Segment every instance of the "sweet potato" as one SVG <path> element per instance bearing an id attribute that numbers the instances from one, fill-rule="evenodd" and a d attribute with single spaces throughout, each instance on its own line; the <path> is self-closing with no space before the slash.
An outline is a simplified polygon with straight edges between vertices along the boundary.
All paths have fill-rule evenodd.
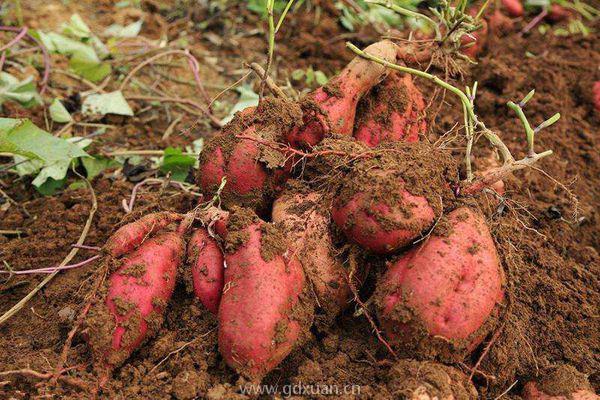
<path id="1" fill-rule="evenodd" d="M 560 22 L 565 20 L 569 18 L 571 14 L 570 10 L 556 3 L 552 3 L 549 8 L 548 13 L 545 18 L 547 20 L 554 23 Z"/>
<path id="2" fill-rule="evenodd" d="M 188 244 L 187 253 L 187 258 L 191 271 L 194 294 L 209 311 L 214 314 L 217 313 L 223 287 L 224 263 L 223 253 L 215 239 L 211 237 L 205 228 L 199 228 L 194 231 Z"/>
<path id="3" fill-rule="evenodd" d="M 161 326 L 165 309 L 175 287 L 177 269 L 184 254 L 184 242 L 179 234 L 172 232 L 165 232 L 145 241 L 134 251 L 119 261 L 119 267 L 108 279 L 104 299 L 91 307 L 87 322 L 89 329 L 89 340 L 97 369 L 108 371 L 120 365 L 147 339 L 155 335 Z"/>
<path id="4" fill-rule="evenodd" d="M 509 16 L 516 18 L 516 17 L 520 17 L 524 15 L 524 8 L 522 3 L 521 0 L 501 0 L 501 2 L 504 8 L 507 12 Z"/>
<path id="5" fill-rule="evenodd" d="M 311 317 L 304 313 L 299 298 L 304 288 L 305 278 L 300 263 L 288 250 L 288 244 L 281 232 L 273 225 L 260 220 L 250 211 L 234 207 L 227 224 L 224 288 L 219 308 L 219 331 L 218 335 L 219 349 L 227 364 L 241 374 L 253 380 L 259 380 L 274 368 L 289 354 L 311 324 Z"/>
<path id="6" fill-rule="evenodd" d="M 481 52 L 485 47 L 487 42 L 488 34 L 488 24 L 486 20 L 482 19 L 481 22 L 482 26 L 477 30 L 469 34 L 463 35 L 461 38 L 461 52 L 474 60 Z M 473 8 L 468 12 L 472 15 L 476 14 L 477 9 Z"/>
<path id="7" fill-rule="evenodd" d="M 600 81 L 595 81 L 597 82 L 594 82 L 592 90 L 593 104 L 596 111 L 600 112 Z"/>
<path id="8" fill-rule="evenodd" d="M 290 145 L 297 148 L 313 146 L 318 143 L 326 136 L 333 134 L 352 135 L 357 104 L 361 97 L 384 77 L 387 69 L 379 64 L 357 56 L 337 76 L 333 78 L 324 86 L 308 94 L 302 102 L 304 124 L 288 133 L 287 140 Z M 384 40 L 371 45 L 364 49 L 365 52 L 379 57 L 390 62 L 394 62 L 396 58 L 396 46 L 390 41 Z"/>
<path id="9" fill-rule="evenodd" d="M 227 182 L 221 194 L 222 199 L 226 207 L 237 204 L 243 204 L 257 210 L 265 210 L 273 199 L 273 195 L 279 190 L 289 175 L 289 164 L 285 154 L 263 144 L 263 142 L 278 143 L 284 133 L 301 123 L 300 107 L 289 102 L 267 99 L 257 108 L 250 112 L 241 112 L 226 126 L 222 132 L 208 141 L 200 155 L 197 181 L 203 193 L 209 198 L 213 196 L 221 184 L 222 178 L 226 177 Z"/>
<path id="10" fill-rule="evenodd" d="M 332 219 L 348 238 L 370 251 L 380 254 L 390 254 L 408 245 L 426 229 L 433 224 L 435 217 L 434 211 L 429 205 L 427 199 L 421 196 L 415 196 L 406 189 L 404 182 L 399 181 L 384 194 L 366 191 L 357 193 L 346 199 L 342 196 L 337 198 L 332 210 Z M 385 178 L 385 171 L 379 171 L 381 178 Z"/>
<path id="11" fill-rule="evenodd" d="M 366 271 L 352 271 L 349 267 L 345 267 L 339 258 L 333 245 L 329 227 L 330 219 L 325 206 L 325 194 L 313 191 L 309 188 L 295 182 L 290 188 L 281 194 L 274 203 L 272 213 L 273 222 L 282 226 L 286 235 L 289 239 L 293 252 L 301 262 L 305 273 L 323 312 L 323 317 L 318 320 L 327 326 L 342 311 L 349 305 L 352 298 L 352 293 L 347 279 L 354 279 L 354 284 L 359 287 Z"/>
<path id="12" fill-rule="evenodd" d="M 390 394 L 390 398 L 395 398 L 394 394 L 403 393 L 402 398 L 412 400 L 474 400 L 478 399 L 477 391 L 467 377 L 461 372 L 451 367 L 441 364 L 433 362 L 427 362 L 412 360 L 400 360 L 390 368 L 384 381 Z"/>
<path id="13" fill-rule="evenodd" d="M 442 353 L 450 344 L 453 357 L 465 356 L 465 351 L 471 351 L 486 336 L 494 311 L 503 298 L 503 274 L 493 240 L 483 218 L 478 212 L 466 207 L 462 207 L 451 212 L 430 237 L 419 246 L 412 249 L 391 263 L 388 269 L 379 281 L 376 296 L 379 317 L 384 331 L 391 342 L 406 350 L 424 353 Z"/>
<path id="14" fill-rule="evenodd" d="M 125 225 L 120 228 L 110 237 L 105 245 L 103 250 L 114 257 L 119 257 L 130 252 L 142 244 L 148 238 L 153 234 L 159 231 L 174 222 L 180 221 L 183 217 L 181 214 L 170 212 L 159 212 L 147 215 L 134 222 Z"/>
<path id="15" fill-rule="evenodd" d="M 522 397 L 526 400 L 600 400 L 600 396 L 595 393 L 586 376 L 578 371 L 573 367 L 569 365 L 561 365 L 543 371 L 538 381 L 531 381 L 525 384 Z"/>
<path id="16" fill-rule="evenodd" d="M 382 83 L 376 86 L 358 103 L 357 120 L 353 134 L 356 139 L 365 143 L 370 147 L 375 147 L 382 141 L 399 141 L 414 142 L 419 140 L 419 133 L 425 131 L 426 123 L 422 115 L 425 105 L 421 92 L 414 84 L 410 75 L 406 74 L 402 75 L 392 72 Z"/>

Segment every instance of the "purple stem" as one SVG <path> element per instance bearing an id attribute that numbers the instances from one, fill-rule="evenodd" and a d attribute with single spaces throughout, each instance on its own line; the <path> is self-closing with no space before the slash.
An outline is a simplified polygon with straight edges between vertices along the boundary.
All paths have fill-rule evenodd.
<path id="1" fill-rule="evenodd" d="M 13 271 L 0 270 L 0 274 L 6 274 L 23 275 L 40 273 L 44 273 L 48 274 L 56 272 L 56 271 L 72 269 L 80 267 L 90 263 L 101 257 L 100 255 L 96 255 L 92 257 L 76 264 L 67 265 L 60 267 L 49 267 L 36 269 Z"/>
<path id="2" fill-rule="evenodd" d="M 524 34 L 528 32 L 532 29 L 548 14 L 548 11 L 545 7 L 540 14 L 539 14 L 534 18 L 522 29 L 521 34 Z"/>
<path id="3" fill-rule="evenodd" d="M 79 245 L 75 244 L 71 247 L 82 249 L 89 250 L 100 251 L 101 249 L 102 248 L 97 246 Z"/>
<path id="4" fill-rule="evenodd" d="M 22 28 L 7 26 L 0 26 L 0 31 L 19 32 L 25 31 L 23 36 L 28 38 L 28 39 L 36 44 L 41 50 L 43 55 L 44 65 L 44 71 L 42 80 L 40 84 L 40 95 L 43 95 L 46 89 L 50 73 L 51 61 L 50 56 L 45 46 L 38 40 L 27 32 L 27 27 Z"/>
<path id="5" fill-rule="evenodd" d="M 5 45 L 1 47 L 0 48 L 0 52 L 2 52 L 10 48 L 19 42 L 27 33 L 27 29 L 25 26 L 17 35 L 16 37 Z"/>

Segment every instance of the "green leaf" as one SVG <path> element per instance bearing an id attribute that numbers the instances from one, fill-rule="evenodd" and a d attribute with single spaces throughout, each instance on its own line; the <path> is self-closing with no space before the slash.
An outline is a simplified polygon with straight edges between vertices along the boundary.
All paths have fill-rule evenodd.
<path id="1" fill-rule="evenodd" d="M 236 112 L 243 110 L 249 107 L 252 107 L 258 105 L 259 95 L 253 91 L 249 85 L 243 85 L 236 89 L 240 95 L 238 101 L 233 107 L 228 115 L 221 122 L 225 124 L 232 120 Z"/>
<path id="2" fill-rule="evenodd" d="M 184 181 L 188 174 L 191 167 L 193 167 L 197 158 L 182 154 L 182 150 L 168 147 L 170 148 L 165 149 L 162 164 L 160 167 L 160 171 L 164 173 L 170 172 L 173 180 L 178 181 Z"/>
<path id="3" fill-rule="evenodd" d="M 38 32 L 38 35 L 43 43 L 50 52 L 76 57 L 80 60 L 84 60 L 90 63 L 100 63 L 100 59 L 95 50 L 92 46 L 83 43 L 77 40 L 72 39 L 60 34 L 53 32 L 43 33 L 45 32 Z"/>
<path id="4" fill-rule="evenodd" d="M 62 23 L 62 29 L 64 34 L 82 39 L 86 39 L 92 37 L 92 32 L 88 26 L 83 20 L 80 15 L 76 13 L 72 15 L 68 23 Z"/>
<path id="5" fill-rule="evenodd" d="M 328 81 L 328 79 L 327 77 L 322 71 L 318 70 L 316 71 L 315 72 L 315 77 L 317 84 L 321 86 L 325 85 Z"/>
<path id="6" fill-rule="evenodd" d="M 56 122 L 61 123 L 67 123 L 73 121 L 71 116 L 64 106 L 61 101 L 55 98 L 52 103 L 49 107 L 49 111 L 51 119 Z"/>
<path id="7" fill-rule="evenodd" d="M 40 193 L 45 196 L 50 196 L 54 194 L 58 190 L 64 186 L 66 182 L 66 178 L 57 180 L 50 178 L 42 184 L 38 186 L 36 186 L 36 190 Z"/>
<path id="8" fill-rule="evenodd" d="M 115 91 L 110 93 L 98 94 L 93 94 L 86 97 L 82 105 L 82 115 L 101 115 L 112 114 L 128 116 L 132 116 L 134 115 L 132 110 L 125 99 L 121 91 Z"/>
<path id="9" fill-rule="evenodd" d="M 0 118 L 0 152 L 7 152 L 15 155 L 15 160 L 18 164 L 16 169 L 19 174 L 28 175 L 39 172 L 33 182 L 36 187 L 43 184 L 50 178 L 57 180 L 64 178 L 71 163 L 76 158 L 89 156 L 83 149 L 92 141 L 88 139 L 74 138 L 67 140 L 55 137 L 36 126 L 29 119 L 20 119 Z"/>
<path id="10" fill-rule="evenodd" d="M 109 168 L 115 168 L 121 166 L 120 163 L 112 159 L 100 156 L 93 157 L 89 157 L 83 158 L 81 160 L 84 167 L 86 169 L 87 177 L 90 180 L 99 175 L 105 170 Z"/>
<path id="11" fill-rule="evenodd" d="M 108 76 L 111 72 L 111 68 L 110 64 L 106 63 L 89 62 L 89 61 L 82 59 L 77 56 L 73 56 L 69 62 L 70 69 L 78 75 L 92 82 L 96 83 L 101 81 Z"/>
<path id="12" fill-rule="evenodd" d="M 84 188 L 88 187 L 87 186 L 86 182 L 82 180 L 77 180 L 69 185 L 68 188 L 70 190 L 74 190 Z"/>
<path id="13" fill-rule="evenodd" d="M 0 106 L 6 101 L 14 101 L 25 107 L 31 107 L 42 103 L 41 97 L 38 93 L 32 77 L 28 77 L 21 81 L 9 73 L 4 72 L 0 72 Z"/>
<path id="14" fill-rule="evenodd" d="M 140 20 L 125 26 L 118 24 L 114 24 L 108 27 L 103 33 L 104 36 L 126 38 L 132 38 L 138 36 L 141 30 L 143 24 L 143 20 Z"/>
<path id="15" fill-rule="evenodd" d="M 296 81 L 301 80 L 305 75 L 305 71 L 301 69 L 295 69 L 291 74 L 291 78 Z"/>

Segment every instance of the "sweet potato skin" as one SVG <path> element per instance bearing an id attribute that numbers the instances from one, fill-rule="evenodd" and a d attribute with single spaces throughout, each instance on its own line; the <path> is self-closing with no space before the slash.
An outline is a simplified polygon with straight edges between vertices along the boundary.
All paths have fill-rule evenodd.
<path id="1" fill-rule="evenodd" d="M 224 272 L 224 258 L 221 250 L 215 239 L 211 237 L 205 228 L 199 228 L 194 231 L 189 241 L 187 251 L 187 259 L 190 266 L 194 293 L 204 306 L 213 314 L 217 313 L 223 288 Z"/>
<path id="2" fill-rule="evenodd" d="M 426 130 L 426 121 L 420 117 L 425 105 L 422 94 L 414 84 L 410 75 L 406 74 L 390 73 L 383 82 L 372 89 L 360 102 L 358 108 L 359 113 L 353 136 L 370 147 L 374 147 L 383 141 L 397 141 L 414 142 L 419 140 L 419 133 Z"/>
<path id="3" fill-rule="evenodd" d="M 501 1 L 503 6 L 506 10 L 509 16 L 516 18 L 516 17 L 520 17 L 524 15 L 524 8 L 522 3 L 521 0 L 503 0 Z"/>
<path id="4" fill-rule="evenodd" d="M 170 212 L 159 212 L 146 215 L 138 220 L 121 227 L 110 237 L 105 245 L 103 250 L 113 257 L 119 257 L 130 252 L 142 244 L 148 237 L 164 228 L 174 222 L 180 221 L 183 217 L 181 214 Z"/>
<path id="5" fill-rule="evenodd" d="M 122 364 L 144 341 L 157 333 L 162 323 L 163 314 L 175 287 L 177 270 L 184 253 L 184 243 L 179 234 L 172 232 L 165 232 L 145 241 L 142 245 L 122 259 L 120 267 L 108 278 L 106 296 L 102 302 L 95 303 L 90 312 L 88 320 L 89 329 L 89 339 L 97 368 L 109 370 Z"/>
<path id="6" fill-rule="evenodd" d="M 330 219 L 323 207 L 323 194 L 317 192 L 292 190 L 283 192 L 273 204 L 272 217 L 273 222 L 282 226 L 286 234 L 290 239 L 291 249 L 300 261 L 321 307 L 325 312 L 327 319 L 332 320 L 349 305 L 353 295 L 347 280 L 351 270 L 346 270 L 341 261 L 336 256 L 329 229 Z M 353 277 L 357 278 L 355 284 L 360 287 L 360 275 L 365 271 L 354 271 Z"/>
<path id="7" fill-rule="evenodd" d="M 227 182 L 222 192 L 223 196 L 248 196 L 253 192 L 262 193 L 267 182 L 269 174 L 266 167 L 258 160 L 260 152 L 255 141 L 237 139 L 230 135 L 227 139 L 231 144 L 232 148 L 231 153 L 226 155 L 222 145 L 206 148 L 207 153 L 201 157 L 199 176 L 199 184 L 202 190 L 206 195 L 213 194 L 220 184 L 223 178 L 227 177 Z M 254 136 L 256 128 L 250 127 L 241 135 Z"/>
<path id="8" fill-rule="evenodd" d="M 308 94 L 304 101 L 304 126 L 291 130 L 287 135 L 287 141 L 292 147 L 299 148 L 311 147 L 317 144 L 325 137 L 335 133 L 341 135 L 352 136 L 357 104 L 360 98 L 384 77 L 386 69 L 381 65 L 357 56 L 336 77 L 332 78 L 328 84 Z M 374 55 L 393 63 L 396 58 L 396 46 L 387 39 L 373 44 L 363 50 Z"/>
<path id="9" fill-rule="evenodd" d="M 225 258 L 227 266 L 224 277 L 224 288 L 219 308 L 219 330 L 218 337 L 219 349 L 227 364 L 241 374 L 253 380 L 259 380 L 279 364 L 292 350 L 301 333 L 302 325 L 292 314 L 305 284 L 305 280 L 301 265 L 296 258 L 287 252 L 280 254 L 265 255 L 269 250 L 264 247 L 270 245 L 265 242 L 267 232 L 273 227 L 261 221 L 255 221 L 242 227 L 231 227 L 237 224 L 235 215 L 231 215 L 227 230 L 227 251 Z"/>
<path id="10" fill-rule="evenodd" d="M 482 216 L 469 208 L 461 207 L 448 214 L 448 225 L 452 230 L 445 236 L 433 234 L 418 247 L 412 249 L 392 263 L 378 283 L 376 298 L 379 316 L 383 328 L 390 341 L 408 348 L 419 348 L 423 339 L 438 336 L 451 340 L 460 348 L 471 350 L 482 340 L 486 333 L 479 331 L 503 298 L 503 274 L 493 240 Z"/>
<path id="11" fill-rule="evenodd" d="M 464 54 L 473 59 L 475 59 L 484 49 L 486 45 L 489 30 L 487 21 L 482 19 L 481 21 L 482 27 L 469 35 L 463 35 L 461 38 L 461 43 L 462 47 L 460 51 Z M 473 46 L 469 44 L 474 43 Z"/>
<path id="12" fill-rule="evenodd" d="M 426 229 L 433 224 L 435 217 L 434 211 L 424 197 L 413 195 L 402 187 L 397 195 L 403 199 L 401 208 L 387 204 L 372 197 L 368 191 L 356 193 L 348 202 L 337 198 L 331 211 L 332 219 L 348 238 L 369 251 L 379 254 L 390 254 L 408 245 Z M 390 223 L 381 223 L 382 218 L 386 219 Z M 410 209 L 410 215 L 405 211 Z"/>
<path id="13" fill-rule="evenodd" d="M 580 389 L 566 395 L 551 395 L 544 392 L 540 390 L 535 382 L 529 382 L 524 386 L 523 397 L 526 400 L 600 400 L 600 396 L 599 396 L 594 393 L 589 389 Z"/>

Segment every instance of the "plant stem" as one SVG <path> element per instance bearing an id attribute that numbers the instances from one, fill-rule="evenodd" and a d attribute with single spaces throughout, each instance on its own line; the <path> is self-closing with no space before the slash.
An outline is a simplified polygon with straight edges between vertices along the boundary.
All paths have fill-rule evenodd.
<path id="1" fill-rule="evenodd" d="M 526 132 L 528 145 L 528 156 L 532 156 L 535 155 L 534 146 L 534 141 L 535 133 L 524 113 L 523 108 L 519 105 L 511 101 L 510 100 L 507 104 L 509 108 L 516 112 L 518 117 L 522 124 Z"/>
<path id="2" fill-rule="evenodd" d="M 276 34 L 279 30 L 289 10 L 293 4 L 295 0 L 289 0 L 281 15 L 275 28 L 275 32 Z"/>
<path id="3" fill-rule="evenodd" d="M 14 0 L 15 10 L 15 15 L 19 26 L 23 26 L 24 22 L 23 21 L 23 16 L 21 4 L 20 0 Z"/>
<path id="4" fill-rule="evenodd" d="M 267 6 L 269 31 L 268 38 L 268 56 L 267 63 L 263 77 L 259 93 L 259 98 L 262 100 L 266 83 L 266 80 L 269 74 L 273 58 L 275 43 L 275 35 L 274 12 L 273 10 L 274 6 L 274 0 L 268 0 Z"/>

